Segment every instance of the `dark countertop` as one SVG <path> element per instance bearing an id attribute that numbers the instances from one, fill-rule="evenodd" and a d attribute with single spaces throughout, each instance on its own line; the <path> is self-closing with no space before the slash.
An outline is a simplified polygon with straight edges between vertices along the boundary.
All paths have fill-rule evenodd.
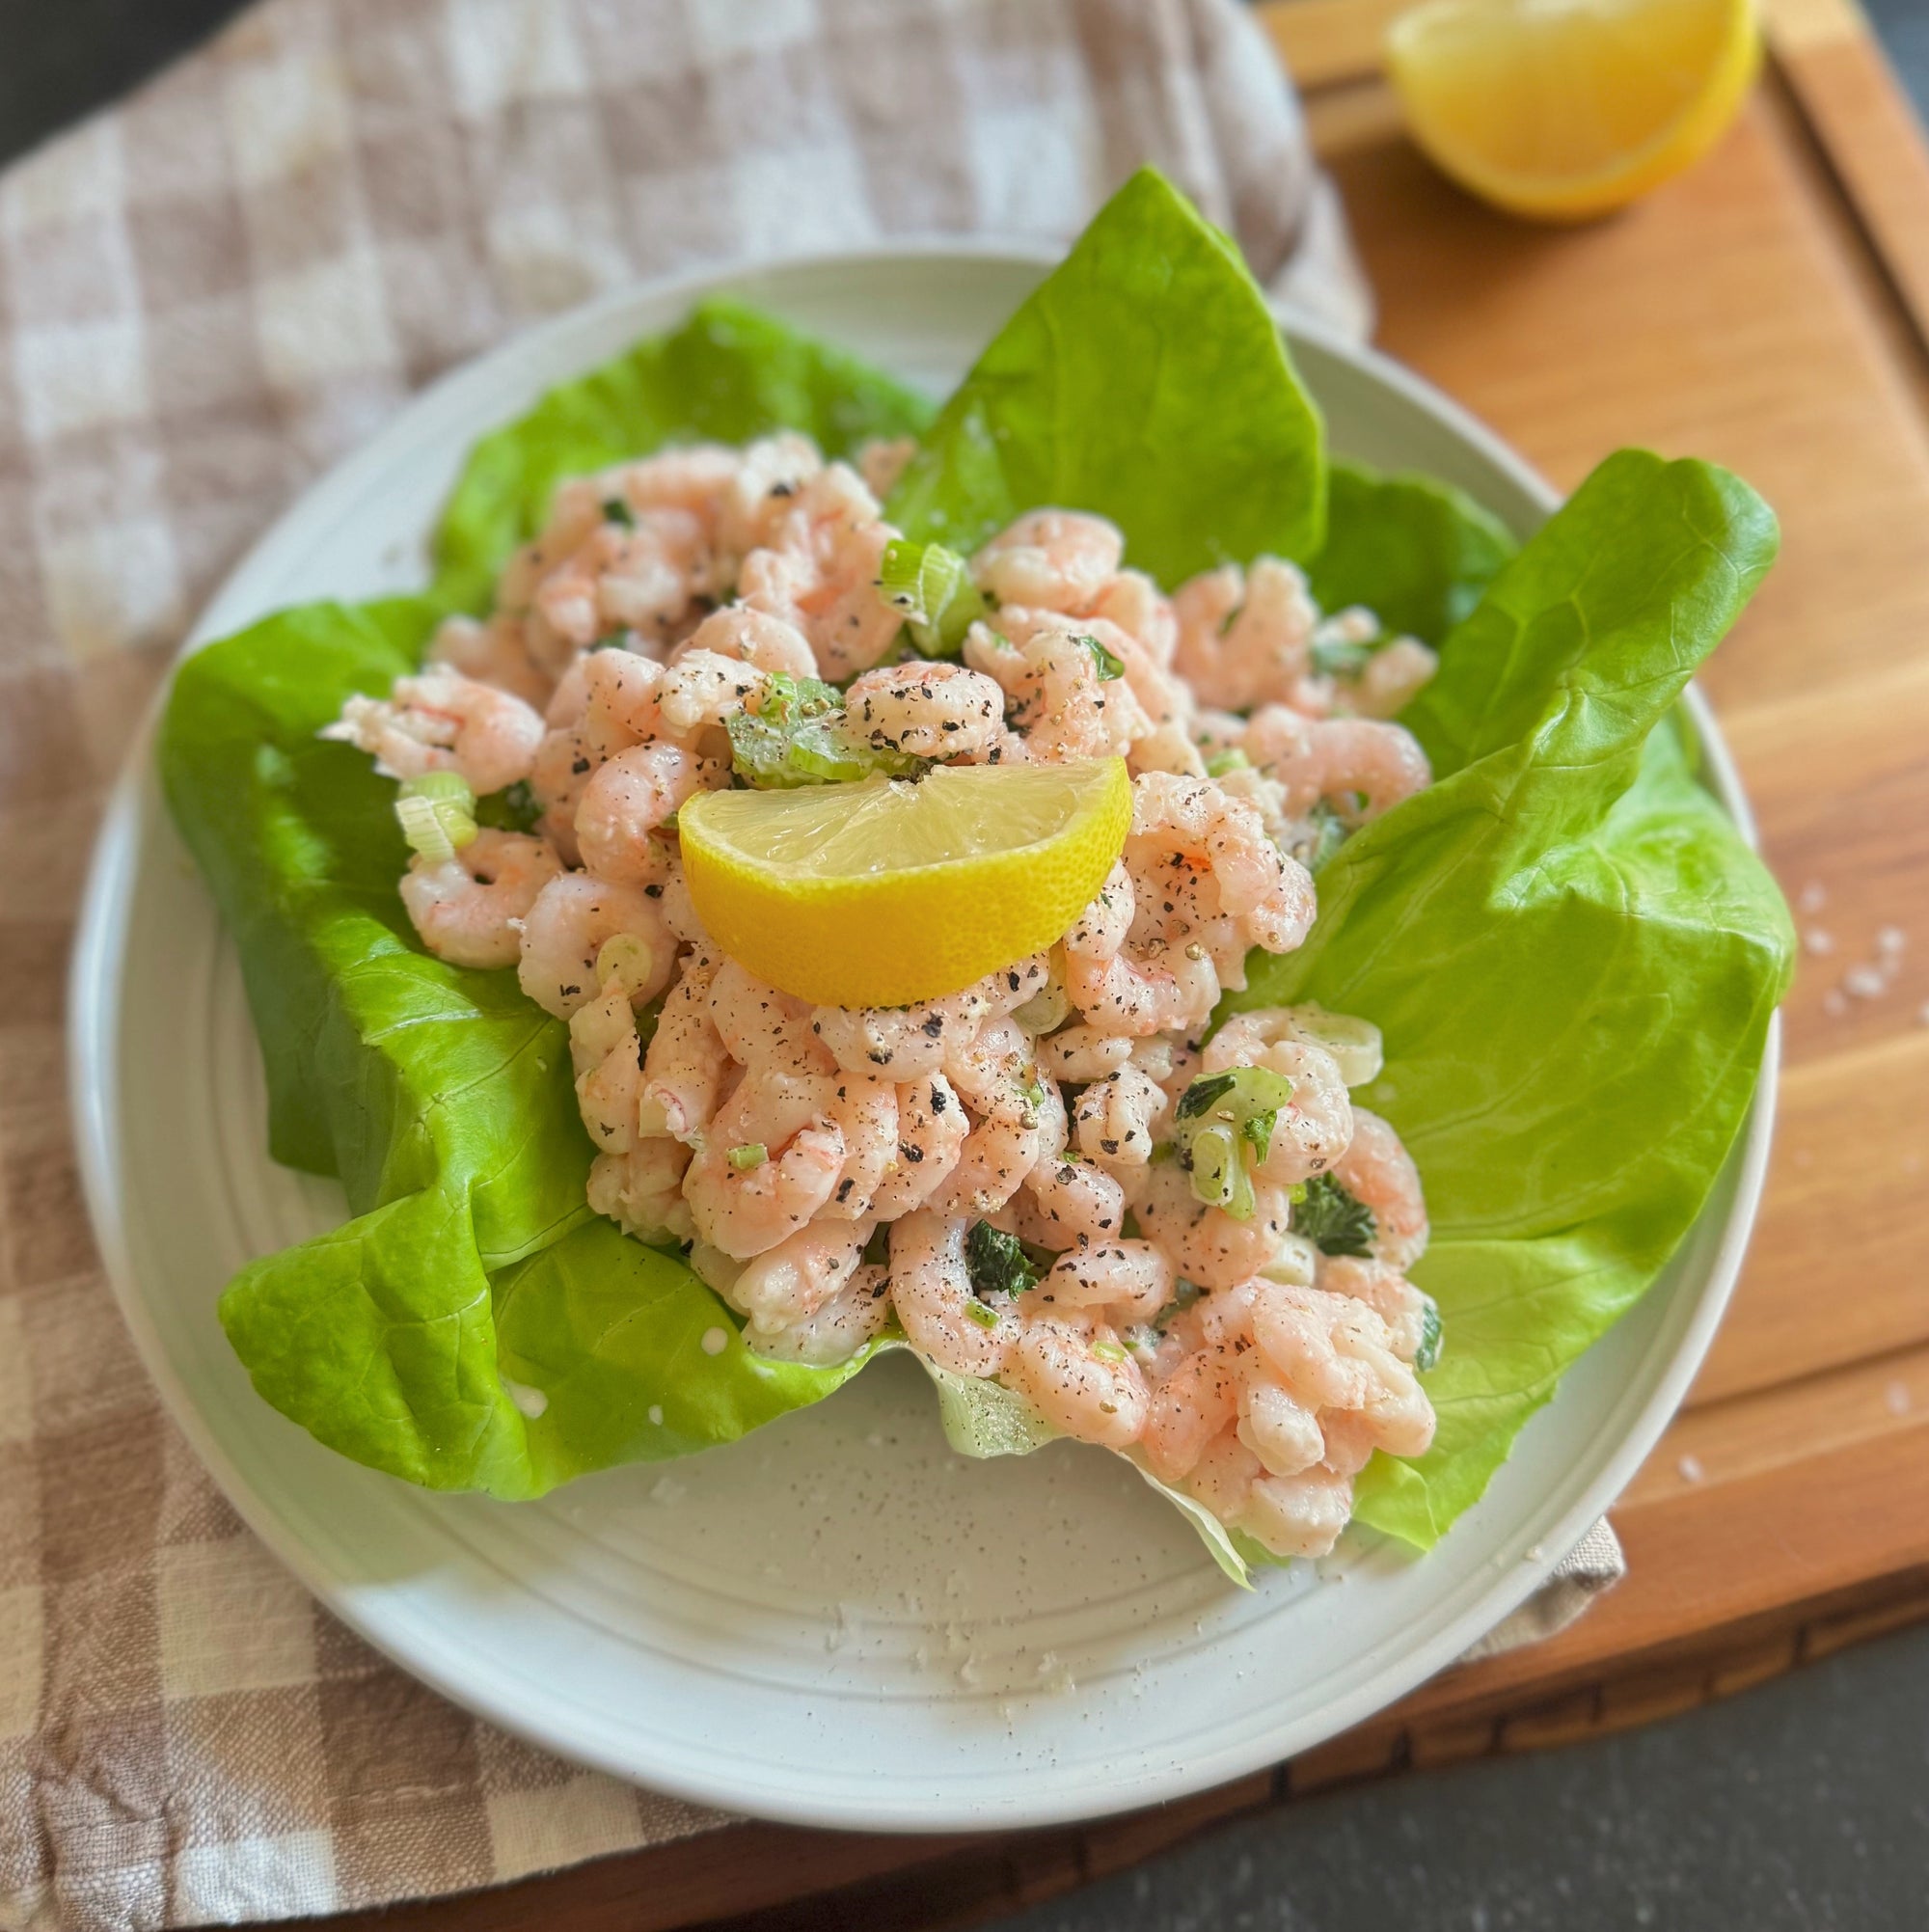
<path id="1" fill-rule="evenodd" d="M 1618 1932 L 1622 1927 L 1692 1928 L 1699 1932 L 1924 1932 L 1929 1926 L 1929 1628 L 1856 1649 L 1717 1705 L 1625 1735 L 1547 1754 L 1486 1762 L 1315 1798 L 1241 1824 L 1007 1922 L 1008 1932 Z M 0 163 L 122 90 L 238 11 L 233 0 L 0 0 Z M 1929 115 L 1929 0 L 1865 0 L 1865 7 L 1921 110 Z"/>

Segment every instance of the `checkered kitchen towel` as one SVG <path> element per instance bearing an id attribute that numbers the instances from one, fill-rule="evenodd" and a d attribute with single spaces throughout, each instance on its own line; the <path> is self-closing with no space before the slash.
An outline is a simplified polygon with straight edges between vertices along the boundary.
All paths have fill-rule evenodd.
<path id="1" fill-rule="evenodd" d="M 100 795 L 189 618 L 243 547 L 315 472 L 362 440 L 425 380 L 529 321 L 631 279 L 684 266 L 947 230 L 1068 237 L 1134 163 L 1157 161 L 1236 235 L 1274 290 L 1359 329 L 1367 308 L 1330 190 L 1310 164 L 1295 106 L 1253 26 L 1225 0 L 270 0 L 157 84 L 12 169 L 0 199 L 0 1926 L 140 1928 L 325 1912 L 457 1890 L 718 1827 L 724 1819 L 567 1768 L 471 1720 L 386 1666 L 321 1612 L 243 1530 L 161 1414 L 105 1292 L 85 1226 L 63 1107 L 60 989 L 80 875 Z"/>

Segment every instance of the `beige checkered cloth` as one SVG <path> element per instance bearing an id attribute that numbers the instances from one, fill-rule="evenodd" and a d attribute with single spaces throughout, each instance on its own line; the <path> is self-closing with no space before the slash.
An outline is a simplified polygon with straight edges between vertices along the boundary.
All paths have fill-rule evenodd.
<path id="1" fill-rule="evenodd" d="M 85 1226 L 62 1101 L 61 986 L 82 865 L 99 800 L 155 681 L 217 578 L 310 476 L 366 437 L 429 377 L 535 318 L 632 279 L 681 267 L 949 230 L 1067 238 L 1135 162 L 1156 160 L 1236 234 L 1275 291 L 1362 330 L 1368 310 L 1329 189 L 1310 165 L 1294 103 L 1252 26 L 1225 0 L 272 0 L 157 84 L 11 170 L 0 192 L 0 1925 L 109 1931 L 327 1912 L 474 1887 L 717 1827 L 722 1818 L 558 1764 L 472 1720 L 386 1665 L 331 1620 L 244 1531 L 162 1415 L 109 1300 Z"/>

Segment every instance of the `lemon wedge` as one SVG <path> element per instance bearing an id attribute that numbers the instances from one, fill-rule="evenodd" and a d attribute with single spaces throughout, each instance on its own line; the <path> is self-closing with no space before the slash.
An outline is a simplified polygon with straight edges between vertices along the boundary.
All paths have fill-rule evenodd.
<path id="1" fill-rule="evenodd" d="M 764 981 L 819 1004 L 858 1007 L 911 1004 L 959 991 L 983 975 L 1054 944 L 1092 900 L 1122 849 L 1131 817 L 1131 790 L 1124 761 L 1113 758 L 1057 765 L 937 767 L 919 780 L 880 779 L 794 790 L 708 792 L 687 800 L 677 816 L 686 878 L 696 912 L 721 948 Z"/>
<path id="2" fill-rule="evenodd" d="M 1758 41 L 1752 0 L 1431 0 L 1394 21 L 1385 43 L 1390 71 L 1415 140 L 1444 171 L 1473 192 L 1512 212 L 1541 219 L 1578 220 L 1619 207 L 1687 168 L 1711 147 L 1734 117 L 1756 70 Z"/>

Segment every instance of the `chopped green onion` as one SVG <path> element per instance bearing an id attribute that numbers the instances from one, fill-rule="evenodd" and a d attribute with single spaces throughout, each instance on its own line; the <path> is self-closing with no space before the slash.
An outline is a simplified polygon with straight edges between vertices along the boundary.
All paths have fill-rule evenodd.
<path id="1" fill-rule="evenodd" d="M 1186 1151 L 1194 1196 L 1207 1205 L 1223 1211 L 1236 1220 L 1251 1219 L 1257 1202 L 1236 1135 L 1230 1126 L 1216 1122 L 1200 1128 L 1191 1137 Z"/>
<path id="2" fill-rule="evenodd" d="M 899 537 L 885 548 L 878 583 L 886 600 L 902 612 L 913 645 L 925 657 L 956 657 L 969 625 L 985 612 L 985 599 L 972 584 L 964 558 L 937 543 L 921 544 Z"/>
<path id="3" fill-rule="evenodd" d="M 737 1146 L 730 1149 L 727 1156 L 728 1162 L 732 1169 L 740 1173 L 753 1170 L 764 1164 L 768 1158 L 768 1149 L 765 1143 L 751 1143 Z"/>
<path id="4" fill-rule="evenodd" d="M 1100 1341 L 1093 1344 L 1090 1351 L 1094 1358 L 1108 1363 L 1123 1363 L 1128 1359 L 1128 1349 L 1114 1342 Z"/>
<path id="5" fill-rule="evenodd" d="M 1431 1295 L 1424 1295 L 1422 1337 L 1414 1358 L 1413 1367 L 1422 1374 L 1432 1370 L 1440 1360 L 1444 1345 L 1444 1327 L 1438 1307 Z"/>
<path id="6" fill-rule="evenodd" d="M 1311 664 L 1315 673 L 1347 679 L 1356 678 L 1364 669 L 1372 653 L 1373 646 L 1361 641 L 1336 640 L 1314 640 L 1310 652 Z"/>
<path id="7" fill-rule="evenodd" d="M 1055 977 L 1042 990 L 1014 1011 L 1011 1018 L 1028 1036 L 1037 1037 L 1053 1032 L 1070 1014 L 1070 1000 L 1062 980 Z"/>
<path id="8" fill-rule="evenodd" d="M 1162 1335 L 1177 1316 L 1193 1306 L 1204 1293 L 1198 1285 L 1181 1276 L 1176 1280 L 1174 1298 L 1163 1306 L 1155 1318 L 1154 1326 Z"/>
<path id="9" fill-rule="evenodd" d="M 1298 857 L 1316 876 L 1340 849 L 1349 834 L 1349 829 L 1343 818 L 1332 806 L 1322 801 L 1315 803 L 1304 822 L 1308 829 L 1307 836 L 1295 842 L 1292 855 Z"/>
<path id="10" fill-rule="evenodd" d="M 612 497 L 603 502 L 602 508 L 605 520 L 632 530 L 636 527 L 635 514 L 627 502 L 620 497 Z"/>
<path id="11" fill-rule="evenodd" d="M 470 786 L 457 773 L 444 770 L 427 773 L 401 785 L 394 805 L 395 814 L 409 847 L 431 864 L 446 862 L 476 837 L 475 802 Z"/>
<path id="12" fill-rule="evenodd" d="M 1075 639 L 1089 650 L 1098 666 L 1100 681 L 1112 681 L 1124 676 L 1126 667 L 1124 662 L 1098 639 L 1088 634 L 1082 634 Z"/>
<path id="13" fill-rule="evenodd" d="M 1034 1069 L 1025 1080 L 1020 1083 L 1019 1091 L 1031 1108 L 1036 1109 L 1045 1105 L 1047 1090 Z"/>
<path id="14" fill-rule="evenodd" d="M 1249 769 L 1250 759 L 1245 751 L 1237 748 L 1231 748 L 1215 753 L 1206 761 L 1206 773 L 1209 777 L 1217 778 L 1236 770 Z"/>
<path id="15" fill-rule="evenodd" d="M 599 989 L 607 989 L 612 982 L 619 984 L 626 995 L 633 998 L 649 983 L 654 974 L 655 961 L 651 946 L 638 936 L 631 933 L 618 933 L 611 937 L 598 951 L 595 962 L 595 980 Z"/>
<path id="16" fill-rule="evenodd" d="M 1190 1170 L 1195 1197 L 1240 1219 L 1249 1219 L 1257 1207 L 1244 1152 L 1250 1149 L 1253 1165 L 1265 1158 L 1278 1111 L 1293 1095 L 1292 1080 L 1265 1068 L 1241 1067 L 1195 1078 L 1181 1097 L 1175 1110 L 1175 1137 L 1181 1160 Z"/>
<path id="17" fill-rule="evenodd" d="M 521 780 L 477 802 L 476 817 L 478 824 L 498 830 L 525 832 L 532 831 L 545 810 L 527 780 Z"/>
<path id="18" fill-rule="evenodd" d="M 966 1317 L 981 1326 L 988 1328 L 996 1327 L 999 1319 L 998 1314 L 985 1303 L 974 1298 L 966 1301 L 964 1311 Z"/>
<path id="19" fill-rule="evenodd" d="M 735 776 L 752 788 L 773 789 L 851 781 L 877 776 L 916 776 L 926 768 L 924 761 L 865 745 L 849 726 L 840 692 L 825 682 L 777 674 L 771 678 L 754 710 L 736 712 L 726 721 Z"/>

